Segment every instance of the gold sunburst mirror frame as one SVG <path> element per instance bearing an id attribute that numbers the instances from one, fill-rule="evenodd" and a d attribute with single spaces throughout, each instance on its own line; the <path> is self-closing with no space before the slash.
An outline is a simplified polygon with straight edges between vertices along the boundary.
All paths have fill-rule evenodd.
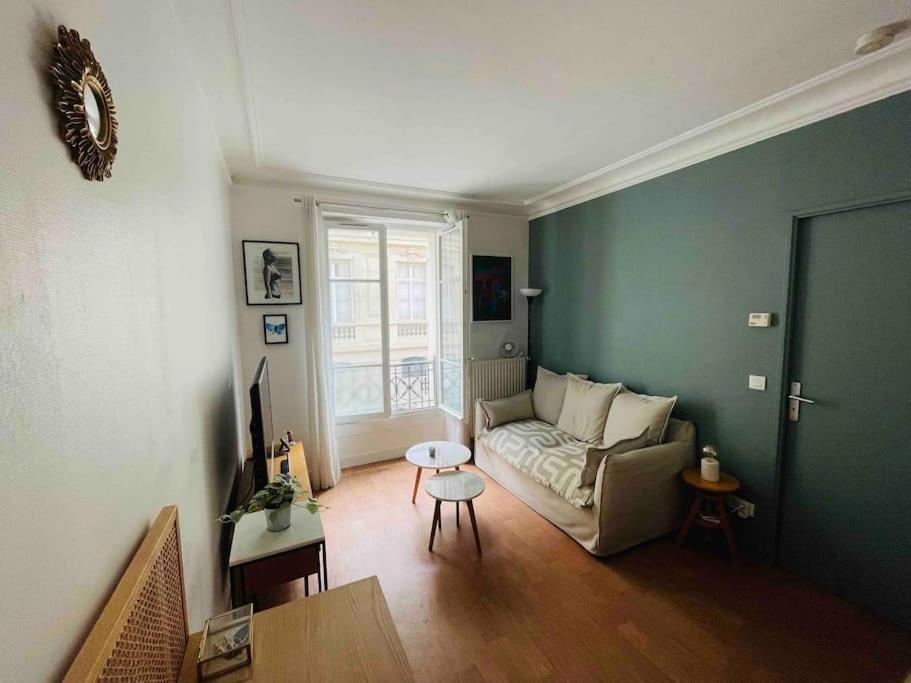
<path id="1" fill-rule="evenodd" d="M 53 46 L 54 58 L 50 68 L 56 92 L 55 105 L 59 115 L 61 130 L 65 142 L 70 146 L 73 159 L 87 179 L 101 181 L 111 177 L 111 170 L 117 151 L 117 118 L 110 87 L 102 69 L 94 55 L 89 41 L 80 37 L 78 32 L 61 25 L 58 29 L 58 42 Z"/>

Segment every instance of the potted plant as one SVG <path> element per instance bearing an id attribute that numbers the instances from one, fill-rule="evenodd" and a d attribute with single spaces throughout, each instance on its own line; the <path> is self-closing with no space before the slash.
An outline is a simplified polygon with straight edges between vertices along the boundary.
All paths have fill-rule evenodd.
<path id="1" fill-rule="evenodd" d="M 218 518 L 220 522 L 225 524 L 236 523 L 246 514 L 264 510 L 268 531 L 281 531 L 287 529 L 291 523 L 290 505 L 295 504 L 295 499 L 306 490 L 295 478 L 288 474 L 278 474 L 264 488 L 257 492 L 253 496 L 246 504 L 227 514 L 223 515 Z M 322 507 L 313 497 L 308 497 L 306 501 L 298 505 L 313 513 L 317 512 Z"/>

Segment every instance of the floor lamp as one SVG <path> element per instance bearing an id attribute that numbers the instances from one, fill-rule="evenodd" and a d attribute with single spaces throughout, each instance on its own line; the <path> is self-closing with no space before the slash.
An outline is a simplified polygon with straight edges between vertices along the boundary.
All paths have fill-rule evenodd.
<path id="1" fill-rule="evenodd" d="M 531 342 L 531 310 L 534 299 L 541 294 L 543 290 L 539 288 L 520 288 L 520 293 L 526 297 L 528 306 L 527 321 L 526 353 L 527 357 L 526 386 L 530 386 L 531 382 L 531 363 L 532 361 L 530 352 Z"/>

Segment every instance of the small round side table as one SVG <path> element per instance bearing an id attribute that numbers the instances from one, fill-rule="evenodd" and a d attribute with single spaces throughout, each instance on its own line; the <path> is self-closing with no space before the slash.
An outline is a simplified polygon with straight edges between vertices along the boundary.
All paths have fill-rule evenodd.
<path id="1" fill-rule="evenodd" d="M 732 561 L 737 564 L 738 560 L 733 533 L 727 513 L 724 501 L 725 496 L 739 490 L 740 482 L 732 476 L 721 472 L 719 482 L 713 482 L 702 479 L 699 468 L 689 468 L 682 472 L 683 481 L 694 491 L 694 500 L 676 539 L 678 547 L 682 546 L 691 528 L 694 523 L 710 530 L 721 528 L 724 534 Z"/>
<path id="2" fill-rule="evenodd" d="M 454 468 L 459 471 L 460 465 L 467 463 L 471 458 L 471 451 L 465 446 L 459 443 L 444 441 L 430 441 L 417 444 L 409 448 L 405 453 L 406 460 L 417 468 L 411 503 L 415 503 L 420 481 L 422 469 L 435 469 L 438 474 L 441 469 Z M 435 447 L 435 456 L 430 458 L 429 447 Z"/>
<path id="3" fill-rule="evenodd" d="M 483 479 L 474 473 L 463 471 L 450 471 L 437 474 L 430 478 L 425 484 L 425 490 L 435 501 L 435 505 L 428 550 L 433 553 L 433 546 L 437 528 L 441 526 L 441 502 L 455 502 L 457 525 L 459 527 L 458 514 L 458 506 L 460 502 L 464 502 L 468 509 L 473 530 L 477 551 L 481 553 L 481 546 L 474 509 L 473 500 L 484 492 L 485 486 Z"/>

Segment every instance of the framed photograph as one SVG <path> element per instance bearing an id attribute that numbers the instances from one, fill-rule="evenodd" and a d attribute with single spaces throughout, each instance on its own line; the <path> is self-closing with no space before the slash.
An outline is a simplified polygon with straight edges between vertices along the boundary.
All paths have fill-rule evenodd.
<path id="1" fill-rule="evenodd" d="M 287 315 L 283 314 L 265 314 L 263 317 L 263 328 L 264 340 L 266 344 L 287 344 L 289 339 L 288 332 Z"/>
<path id="2" fill-rule="evenodd" d="M 512 321 L 512 257 L 472 255 L 472 322 L 501 322 Z"/>
<path id="3" fill-rule="evenodd" d="M 299 244 L 289 242 L 257 241 L 242 241 L 246 297 L 247 305 L 281 305 L 301 303 L 300 261 Z"/>

